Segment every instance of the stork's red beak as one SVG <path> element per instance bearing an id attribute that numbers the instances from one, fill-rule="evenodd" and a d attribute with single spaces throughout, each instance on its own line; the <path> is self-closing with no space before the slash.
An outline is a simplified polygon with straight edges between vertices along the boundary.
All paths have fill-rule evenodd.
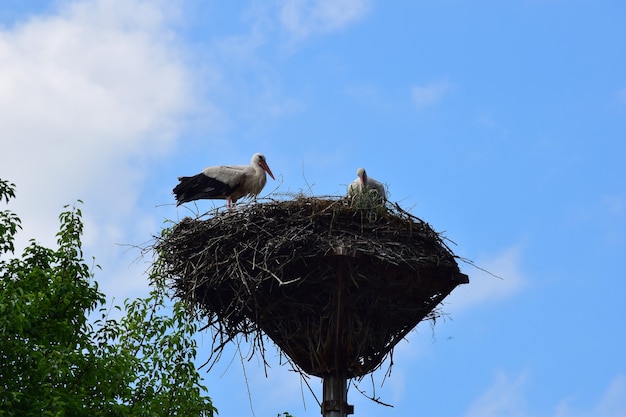
<path id="1" fill-rule="evenodd" d="M 271 178 L 275 180 L 275 178 L 269 167 L 266 162 L 261 162 L 261 167 L 269 174 Z"/>

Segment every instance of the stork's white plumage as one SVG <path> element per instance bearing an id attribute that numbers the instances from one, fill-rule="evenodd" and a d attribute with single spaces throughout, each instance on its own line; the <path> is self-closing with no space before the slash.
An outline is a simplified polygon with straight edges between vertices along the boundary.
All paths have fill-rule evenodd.
<path id="1" fill-rule="evenodd" d="M 239 199 L 246 196 L 257 196 L 262 190 L 266 183 L 266 172 L 275 180 L 274 176 L 267 164 L 265 156 L 257 152 L 252 156 L 250 165 L 211 166 L 206 168 L 199 174 L 189 177 L 179 177 L 179 184 L 173 189 L 178 205 L 200 199 L 227 199 L 229 207 Z"/>
<path id="2" fill-rule="evenodd" d="M 348 190 L 348 195 L 354 195 L 360 193 L 366 192 L 371 189 L 371 190 L 375 190 L 382 199 L 386 199 L 386 193 L 383 184 L 373 178 L 368 176 L 364 168 L 359 168 L 357 171 L 357 178 L 349 185 Z"/>

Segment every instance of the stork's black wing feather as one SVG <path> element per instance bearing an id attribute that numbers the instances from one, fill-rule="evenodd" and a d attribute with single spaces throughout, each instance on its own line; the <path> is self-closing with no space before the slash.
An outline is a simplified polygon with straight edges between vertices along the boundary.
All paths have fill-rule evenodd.
<path id="1" fill-rule="evenodd" d="M 226 198 L 234 192 L 241 184 L 233 186 L 201 173 L 194 176 L 188 177 L 179 177 L 179 184 L 173 190 L 177 201 L 177 205 L 188 202 L 200 199 L 222 199 Z"/>

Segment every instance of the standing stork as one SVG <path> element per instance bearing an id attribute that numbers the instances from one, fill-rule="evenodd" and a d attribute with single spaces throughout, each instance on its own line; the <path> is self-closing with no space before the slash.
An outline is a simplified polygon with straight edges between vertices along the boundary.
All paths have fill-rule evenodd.
<path id="1" fill-rule="evenodd" d="M 200 173 L 194 176 L 186 177 L 179 177 L 179 184 L 173 189 L 177 202 L 177 206 L 184 203 L 200 199 L 227 199 L 229 207 L 239 199 L 246 196 L 257 196 L 262 190 L 266 183 L 266 172 L 275 179 L 266 161 L 265 156 L 256 152 L 251 159 L 250 165 L 238 165 L 216 166 L 207 167 Z"/>
<path id="2" fill-rule="evenodd" d="M 348 194 L 352 196 L 372 190 L 376 191 L 379 196 L 382 200 L 386 200 L 386 193 L 383 184 L 373 178 L 368 176 L 364 168 L 360 167 L 357 171 L 357 178 L 349 185 L 348 190 Z"/>

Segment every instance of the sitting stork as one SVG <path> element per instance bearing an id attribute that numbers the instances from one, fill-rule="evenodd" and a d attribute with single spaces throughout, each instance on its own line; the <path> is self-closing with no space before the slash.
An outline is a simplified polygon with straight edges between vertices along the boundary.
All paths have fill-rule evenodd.
<path id="1" fill-rule="evenodd" d="M 200 173 L 194 176 L 186 177 L 179 177 L 179 184 L 173 189 L 177 202 L 177 206 L 184 203 L 200 199 L 227 199 L 229 207 L 239 199 L 246 196 L 257 196 L 262 190 L 266 183 L 266 172 L 275 180 L 274 176 L 267 164 L 265 156 L 256 152 L 252 157 L 250 165 L 211 166 L 206 168 Z"/>
<path id="2" fill-rule="evenodd" d="M 386 192 L 383 184 L 376 180 L 368 176 L 364 168 L 360 167 L 357 171 L 357 178 L 349 185 L 348 190 L 348 195 L 353 196 L 360 193 L 366 192 L 369 190 L 373 190 L 377 192 L 379 196 L 382 200 L 386 200 Z"/>

